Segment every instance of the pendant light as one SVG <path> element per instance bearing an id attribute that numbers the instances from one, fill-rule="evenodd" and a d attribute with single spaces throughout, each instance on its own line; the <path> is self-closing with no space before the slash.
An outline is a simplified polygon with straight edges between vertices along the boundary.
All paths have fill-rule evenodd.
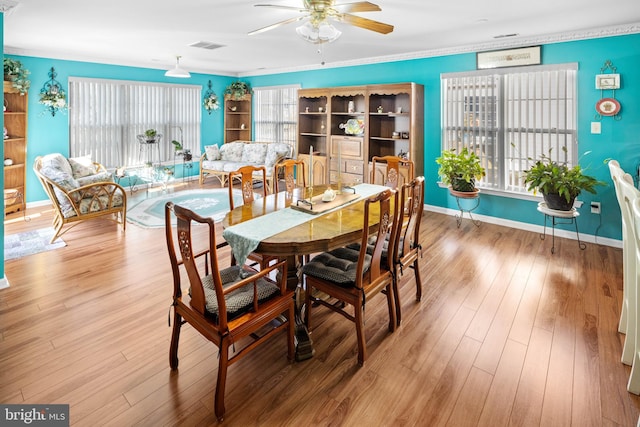
<path id="1" fill-rule="evenodd" d="M 184 78 L 190 78 L 191 76 L 189 72 L 181 68 L 180 69 L 179 61 L 181 57 L 182 56 L 176 56 L 176 64 L 175 68 L 166 71 L 165 76 L 169 77 Z"/>

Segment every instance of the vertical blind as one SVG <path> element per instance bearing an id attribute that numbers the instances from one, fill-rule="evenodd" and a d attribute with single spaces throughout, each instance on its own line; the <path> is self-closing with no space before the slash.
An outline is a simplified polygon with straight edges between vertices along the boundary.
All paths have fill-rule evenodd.
<path id="1" fill-rule="evenodd" d="M 576 120 L 576 64 L 564 64 L 552 66 L 541 66 L 512 69 L 446 74 L 441 76 L 442 88 L 442 148 L 461 150 L 464 146 L 477 153 L 486 171 L 487 176 L 478 183 L 480 187 L 511 192 L 526 192 L 522 172 L 543 155 L 571 166 L 577 161 Z"/>
<path id="2" fill-rule="evenodd" d="M 278 142 L 287 143 L 295 147 L 297 135 L 297 91 L 300 86 L 281 86 L 277 87 L 254 88 L 254 118 L 255 140 L 267 142 Z"/>
<path id="3" fill-rule="evenodd" d="M 88 156 L 110 168 L 121 166 L 132 166 L 144 163 L 147 154 L 142 152 L 137 136 L 148 129 L 154 129 L 163 136 L 159 144 L 160 162 L 173 161 L 175 152 L 172 140 L 180 141 L 185 149 L 189 149 L 194 153 L 200 153 L 200 132 L 201 112 L 200 101 L 201 85 L 182 85 L 79 78 L 70 77 L 69 82 L 70 147 L 70 157 Z"/>

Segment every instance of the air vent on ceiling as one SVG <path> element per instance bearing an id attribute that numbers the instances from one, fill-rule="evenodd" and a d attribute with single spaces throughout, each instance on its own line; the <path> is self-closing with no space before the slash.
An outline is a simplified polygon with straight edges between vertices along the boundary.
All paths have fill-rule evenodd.
<path id="1" fill-rule="evenodd" d="M 506 38 L 515 37 L 519 35 L 519 33 L 513 33 L 509 34 L 503 34 L 494 36 L 495 39 Z"/>
<path id="2" fill-rule="evenodd" d="M 200 41 L 190 44 L 189 46 L 193 47 L 206 49 L 209 50 L 213 50 L 224 46 L 222 45 L 211 42 L 205 41 Z"/>
<path id="3" fill-rule="evenodd" d="M 13 12 L 14 10 L 19 4 L 17 1 L 9 0 L 0 0 L 0 12 L 4 13 L 5 16 L 7 16 Z"/>

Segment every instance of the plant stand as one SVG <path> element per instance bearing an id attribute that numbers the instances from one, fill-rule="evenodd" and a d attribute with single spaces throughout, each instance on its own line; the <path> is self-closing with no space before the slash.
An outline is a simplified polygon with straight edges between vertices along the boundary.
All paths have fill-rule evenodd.
<path id="1" fill-rule="evenodd" d="M 460 213 L 455 215 L 457 223 L 457 227 L 459 228 L 462 222 L 464 213 L 466 212 L 472 222 L 475 226 L 479 227 L 481 222 L 478 220 L 473 218 L 472 213 L 474 210 L 478 208 L 480 199 L 479 198 L 479 189 L 473 192 L 462 192 L 454 190 L 450 188 L 449 190 L 452 195 L 456 198 L 456 202 L 459 209 Z"/>
<path id="2" fill-rule="evenodd" d="M 552 244 L 551 253 L 554 254 L 555 250 L 555 226 L 558 224 L 574 224 L 579 248 L 582 250 L 586 249 L 586 244 L 580 241 L 577 221 L 577 217 L 581 214 L 574 208 L 568 211 L 561 211 L 548 208 L 545 202 L 540 202 L 538 205 L 537 210 L 544 214 L 544 230 L 542 235 L 540 235 L 540 239 L 544 241 L 546 234 L 547 220 L 551 217 L 552 231 Z"/>

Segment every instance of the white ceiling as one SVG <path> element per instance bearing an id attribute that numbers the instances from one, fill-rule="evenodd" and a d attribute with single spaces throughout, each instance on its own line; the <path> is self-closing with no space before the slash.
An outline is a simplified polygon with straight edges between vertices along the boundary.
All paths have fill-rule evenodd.
<path id="1" fill-rule="evenodd" d="M 394 32 L 384 35 L 339 23 L 334 24 L 344 33 L 337 41 L 323 46 L 323 52 L 318 53 L 318 45 L 309 44 L 296 35 L 295 28 L 301 23 L 292 23 L 264 33 L 248 36 L 247 32 L 296 16 L 298 12 L 279 9 L 254 7 L 258 2 L 301 7 L 303 0 L 96 0 L 18 0 L 18 6 L 5 14 L 4 27 L 5 52 L 11 54 L 165 69 L 174 67 L 176 55 L 181 55 L 181 66 L 193 72 L 239 76 L 266 74 L 294 70 L 321 68 L 324 60 L 326 67 L 430 56 L 550 43 L 558 41 L 640 32 L 640 0 L 542 0 L 528 1 L 506 0 L 373 0 L 383 11 L 360 13 L 356 15 L 395 25 Z M 213 51 L 188 46 L 199 41 L 211 42 L 224 46 Z M 495 35 L 518 34 L 514 37 L 496 39 Z M 0 6 L 13 0 L 0 0 Z M 337 4 L 354 0 L 338 0 Z"/>

